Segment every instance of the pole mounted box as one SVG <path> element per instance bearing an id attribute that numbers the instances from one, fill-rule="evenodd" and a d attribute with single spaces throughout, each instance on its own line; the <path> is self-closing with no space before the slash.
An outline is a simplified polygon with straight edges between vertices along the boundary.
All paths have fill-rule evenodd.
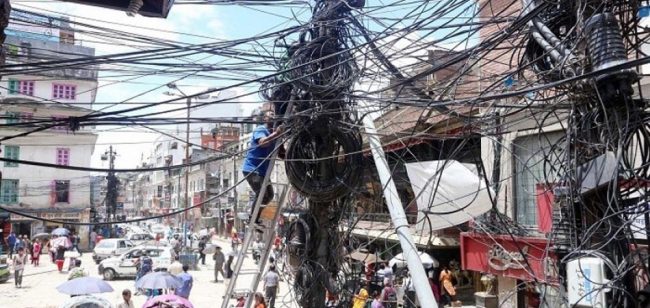
<path id="1" fill-rule="evenodd" d="M 63 1 L 95 6 L 125 11 L 126 12 L 135 14 L 136 13 L 148 17 L 166 18 L 175 0 L 61 0 Z"/>

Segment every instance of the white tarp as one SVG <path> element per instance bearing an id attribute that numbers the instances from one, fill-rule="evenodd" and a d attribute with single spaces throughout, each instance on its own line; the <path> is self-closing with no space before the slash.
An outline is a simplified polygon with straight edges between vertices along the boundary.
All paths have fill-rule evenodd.
<path id="1" fill-rule="evenodd" d="M 454 160 L 442 160 L 438 161 L 429 161 L 406 164 L 407 173 L 415 196 L 418 209 L 418 218 L 417 231 L 428 230 L 437 230 L 458 225 L 488 211 L 491 207 L 489 196 L 485 183 L 477 174 L 475 165 L 469 164 L 463 164 Z M 428 215 L 428 220 L 424 219 L 425 215 L 422 211 L 430 211 L 434 213 Z"/>

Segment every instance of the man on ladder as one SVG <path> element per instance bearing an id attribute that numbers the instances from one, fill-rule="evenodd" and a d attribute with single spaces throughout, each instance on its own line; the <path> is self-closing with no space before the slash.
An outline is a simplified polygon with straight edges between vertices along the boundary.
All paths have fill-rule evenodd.
<path id="1" fill-rule="evenodd" d="M 262 118 L 263 124 L 255 128 L 252 134 L 249 148 L 242 167 L 243 174 L 252 190 L 255 192 L 256 198 L 258 198 L 261 190 L 266 173 L 269 167 L 270 158 L 275 146 L 275 141 L 282 133 L 282 127 L 280 126 L 273 130 L 273 119 L 275 115 L 272 110 L 263 110 L 260 115 Z M 274 193 L 273 187 L 269 183 L 261 202 L 262 206 L 267 205 L 273 199 Z M 261 209 L 254 221 L 256 224 L 261 225 L 260 215 Z M 251 217 L 254 211 L 254 205 L 251 209 Z M 252 204 L 257 204 L 255 199 Z"/>

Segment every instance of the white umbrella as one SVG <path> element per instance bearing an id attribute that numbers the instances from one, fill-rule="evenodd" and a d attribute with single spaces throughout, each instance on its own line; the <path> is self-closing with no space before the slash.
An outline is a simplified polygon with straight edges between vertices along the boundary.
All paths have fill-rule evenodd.
<path id="1" fill-rule="evenodd" d="M 423 252 L 418 252 L 419 257 L 421 261 L 425 268 L 435 268 L 439 267 L 439 262 L 428 254 Z M 389 266 L 392 267 L 394 266 L 398 268 L 402 268 L 407 266 L 406 260 L 402 252 L 393 258 L 389 262 Z"/>

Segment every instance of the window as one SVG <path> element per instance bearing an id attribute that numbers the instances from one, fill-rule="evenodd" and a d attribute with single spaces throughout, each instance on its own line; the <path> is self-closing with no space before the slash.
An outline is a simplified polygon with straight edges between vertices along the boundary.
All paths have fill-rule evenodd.
<path id="1" fill-rule="evenodd" d="M 548 181 L 552 181 L 552 167 L 544 158 L 548 155 L 552 156 L 551 151 L 558 151 L 562 146 L 553 147 L 564 134 L 559 132 L 522 137 L 515 139 L 513 143 L 514 162 L 515 198 L 515 212 L 516 221 L 522 225 L 532 227 L 537 226 L 537 215 L 536 184 Z"/>
<path id="2" fill-rule="evenodd" d="M 20 122 L 20 113 L 16 112 L 6 112 L 5 115 L 6 120 L 6 124 L 16 124 Z"/>
<path id="3" fill-rule="evenodd" d="M 18 202 L 19 180 L 7 179 L 2 179 L 0 183 L 1 187 L 0 192 L 0 204 L 12 204 Z"/>
<path id="4" fill-rule="evenodd" d="M 52 97 L 55 99 L 65 99 L 72 100 L 76 99 L 76 85 L 64 84 L 53 84 L 52 93 Z"/>
<path id="5" fill-rule="evenodd" d="M 20 80 L 18 86 L 19 90 L 18 91 L 20 94 L 32 96 L 34 95 L 34 81 L 28 81 Z"/>
<path id="6" fill-rule="evenodd" d="M 19 81 L 15 79 L 8 79 L 8 94 L 18 94 L 19 88 Z"/>
<path id="7" fill-rule="evenodd" d="M 60 203 L 69 203 L 69 197 L 70 181 L 66 180 L 57 180 L 54 182 L 55 194 L 55 202 Z"/>
<path id="8" fill-rule="evenodd" d="M 8 145 L 4 147 L 4 158 L 11 159 L 15 159 L 15 160 L 19 159 L 19 150 L 20 150 L 19 146 L 8 146 Z M 18 167 L 18 163 L 14 162 L 9 162 L 5 161 L 4 166 L 7 167 Z"/>
<path id="9" fill-rule="evenodd" d="M 70 155 L 69 151 L 70 152 L 69 148 L 57 148 L 56 157 L 56 163 L 59 165 L 69 166 Z"/>

